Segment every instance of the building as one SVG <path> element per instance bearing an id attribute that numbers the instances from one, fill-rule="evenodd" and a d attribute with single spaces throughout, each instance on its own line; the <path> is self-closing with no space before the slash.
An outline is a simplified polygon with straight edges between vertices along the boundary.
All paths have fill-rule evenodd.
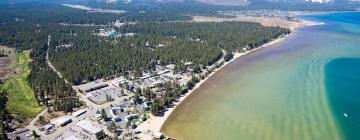
<path id="1" fill-rule="evenodd" d="M 51 124 L 48 124 L 44 126 L 43 125 L 44 130 L 48 131 L 54 128 L 55 126 L 56 125 L 49 123 Z"/>
<path id="2" fill-rule="evenodd" d="M 108 29 L 99 29 L 99 33 L 97 33 L 98 36 L 107 37 L 115 37 L 117 34 L 117 32 L 112 28 Z"/>
<path id="3" fill-rule="evenodd" d="M 155 137 L 153 138 L 159 139 L 163 139 L 164 137 L 164 135 L 162 133 L 158 132 L 154 132 L 153 136 Z"/>
<path id="4" fill-rule="evenodd" d="M 96 81 L 89 82 L 85 84 L 79 85 L 78 88 L 80 90 L 83 92 L 89 92 L 93 91 L 106 87 L 108 87 L 108 85 L 105 81 L 104 79 L 100 79 L 98 80 L 94 80 Z"/>
<path id="5" fill-rule="evenodd" d="M 100 120 L 101 118 L 101 114 L 96 113 L 95 115 L 94 113 L 94 117 L 97 119 L 95 120 Z"/>
<path id="6" fill-rule="evenodd" d="M 79 122 L 75 125 L 79 127 L 85 131 L 87 133 L 94 135 L 95 135 L 103 131 L 102 128 L 98 127 L 98 126 L 93 124 L 88 120 L 83 120 Z"/>
<path id="7" fill-rule="evenodd" d="M 137 119 L 138 118 L 138 114 L 129 114 L 131 115 L 127 115 L 125 118 L 126 123 L 127 122 L 133 120 L 133 119 Z"/>
<path id="8" fill-rule="evenodd" d="M 166 69 L 164 70 L 162 70 L 157 73 L 159 75 L 165 74 L 170 72 L 170 70 Z"/>
<path id="9" fill-rule="evenodd" d="M 71 137 L 64 138 L 64 140 L 80 140 L 80 139 L 74 136 L 69 136 Z"/>
<path id="10" fill-rule="evenodd" d="M 56 126 L 57 127 L 61 127 L 65 126 L 73 121 L 72 120 L 70 117 L 71 116 L 65 116 L 55 119 L 51 120 L 50 122 Z"/>
<path id="11" fill-rule="evenodd" d="M 142 105 L 144 110 L 146 111 L 150 110 L 150 107 L 152 103 L 150 102 L 144 102 Z"/>
<path id="12" fill-rule="evenodd" d="M 82 115 L 88 111 L 85 109 L 81 109 L 77 111 L 72 113 L 73 118 L 74 117 L 78 117 Z"/>
<path id="13" fill-rule="evenodd" d="M 14 134 L 18 134 L 23 133 L 29 131 L 29 129 L 25 128 L 23 129 L 17 130 L 14 132 L 12 133 Z"/>
<path id="14" fill-rule="evenodd" d="M 108 38 L 109 37 L 115 37 L 117 34 L 118 33 L 114 30 L 110 31 L 107 33 Z"/>
<path id="15" fill-rule="evenodd" d="M 117 85 L 122 84 L 120 85 L 127 83 L 127 80 L 125 78 L 121 77 L 117 78 L 116 78 L 111 82 L 115 85 Z"/>
<path id="16" fill-rule="evenodd" d="M 112 107 L 110 110 L 110 116 L 112 117 L 113 121 L 117 122 L 121 121 L 121 118 L 115 114 L 117 113 L 115 112 L 121 111 L 121 107 Z"/>

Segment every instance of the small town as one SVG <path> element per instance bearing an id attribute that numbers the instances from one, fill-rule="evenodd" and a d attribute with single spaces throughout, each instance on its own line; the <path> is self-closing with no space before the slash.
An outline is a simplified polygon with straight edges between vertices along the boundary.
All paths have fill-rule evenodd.
<path id="1" fill-rule="evenodd" d="M 18 137 L 24 139 L 31 137 L 35 134 L 45 139 L 63 140 L 92 139 L 101 139 L 109 136 L 112 137 L 116 136 L 123 139 L 136 139 L 138 134 L 142 133 L 154 138 L 161 139 L 166 138 L 161 132 L 141 132 L 135 128 L 142 123 L 155 114 L 159 116 L 167 109 L 160 109 L 155 112 L 149 108 L 157 108 L 152 102 L 152 98 L 160 97 L 169 92 L 179 91 L 181 96 L 194 86 L 199 78 L 204 78 L 213 71 L 223 65 L 225 59 L 220 59 L 217 63 L 200 70 L 196 70 L 189 68 L 180 74 L 175 72 L 175 65 L 172 64 L 164 66 L 157 65 L 154 73 L 143 72 L 141 77 L 136 77 L 133 75 L 126 77 L 122 76 L 111 79 L 100 79 L 75 86 L 73 86 L 83 106 L 72 112 L 65 114 L 61 112 L 49 112 L 45 110 L 26 127 L 13 133 L 13 138 Z M 172 97 L 176 99 L 170 102 L 175 102 L 179 97 Z M 191 62 L 186 62 L 185 65 L 191 65 Z M 81 138 L 74 137 L 79 135 Z"/>
<path id="2" fill-rule="evenodd" d="M 360 140 L 359 130 L 360 114 L 360 46 L 360 0 L 0 0 L 0 140 L 251 140 Z"/>

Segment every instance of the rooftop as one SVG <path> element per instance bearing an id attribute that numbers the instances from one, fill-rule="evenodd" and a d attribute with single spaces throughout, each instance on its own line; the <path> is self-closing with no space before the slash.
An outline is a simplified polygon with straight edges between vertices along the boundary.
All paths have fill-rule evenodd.
<path id="1" fill-rule="evenodd" d="M 71 120 L 70 116 L 62 116 L 64 117 L 60 117 L 52 120 L 50 122 L 54 124 L 62 124 L 66 123 Z"/>
<path id="2" fill-rule="evenodd" d="M 74 136 L 71 136 L 64 139 L 65 140 L 80 140 L 80 139 Z"/>
<path id="3" fill-rule="evenodd" d="M 108 85 L 105 81 L 104 79 L 100 79 L 98 80 L 94 80 L 96 81 L 89 82 L 85 84 L 79 85 L 78 87 L 81 91 L 85 92 L 89 92 L 95 90 L 100 89 L 104 87 L 107 87 Z"/>
<path id="4" fill-rule="evenodd" d="M 78 123 L 76 125 L 81 128 L 93 134 L 96 134 L 102 131 L 103 130 L 99 127 L 93 124 L 88 120 L 83 120 Z"/>
<path id="5" fill-rule="evenodd" d="M 87 111 L 86 109 L 81 109 L 77 111 L 72 113 L 72 116 L 75 117 L 79 116 Z"/>

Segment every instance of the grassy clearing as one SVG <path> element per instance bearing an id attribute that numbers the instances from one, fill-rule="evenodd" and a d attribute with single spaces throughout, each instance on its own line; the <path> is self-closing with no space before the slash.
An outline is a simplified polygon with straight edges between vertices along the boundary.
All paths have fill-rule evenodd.
<path id="1" fill-rule="evenodd" d="M 44 106 L 39 106 L 35 98 L 32 90 L 29 86 L 27 82 L 27 78 L 30 72 L 29 64 L 30 60 L 29 51 L 25 51 L 16 55 L 16 62 L 15 66 L 17 70 L 17 72 L 14 76 L 7 78 L 1 86 L 0 89 L 6 89 L 9 94 L 9 99 L 7 103 L 7 108 L 10 113 L 14 115 L 14 116 L 17 120 L 26 121 L 27 119 L 35 116 L 45 108 Z"/>

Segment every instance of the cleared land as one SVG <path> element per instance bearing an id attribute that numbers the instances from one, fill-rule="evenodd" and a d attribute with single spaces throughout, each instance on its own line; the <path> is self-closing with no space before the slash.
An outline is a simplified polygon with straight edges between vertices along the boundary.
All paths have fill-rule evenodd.
<path id="1" fill-rule="evenodd" d="M 299 26 L 313 25 L 320 24 L 312 21 L 296 20 L 294 21 L 277 18 L 258 17 L 244 16 L 240 16 L 229 18 L 210 17 L 204 16 L 193 16 L 193 22 L 226 22 L 233 21 L 252 22 L 256 22 L 261 24 L 265 26 L 277 26 L 290 29 L 292 30 Z"/>
<path id="2" fill-rule="evenodd" d="M 72 8 L 77 9 L 83 10 L 91 13 L 106 13 L 121 14 L 126 12 L 123 10 L 109 9 L 105 9 L 93 8 L 82 5 L 65 4 L 61 4 L 61 5 Z"/>
<path id="3" fill-rule="evenodd" d="M 29 86 L 27 82 L 27 78 L 30 72 L 29 65 L 30 61 L 29 51 L 25 51 L 16 55 L 16 63 L 14 67 L 16 68 L 16 74 L 12 76 L 5 79 L 3 84 L 0 88 L 1 90 L 6 89 L 9 94 L 9 99 L 7 103 L 7 108 L 9 111 L 14 116 L 16 120 L 21 121 L 27 122 L 30 118 L 35 116 L 45 108 L 46 107 L 40 106 L 38 105 L 33 93 L 32 89 Z"/>
<path id="4" fill-rule="evenodd" d="M 9 68 L 7 67 L 11 64 L 11 60 L 7 57 L 0 57 L 0 79 L 1 79 L 6 76 L 9 72 Z"/>
<path id="5" fill-rule="evenodd" d="M 13 48 L 9 48 L 4 46 L 0 46 L 0 54 L 3 54 L 8 56 L 6 57 L 0 57 L 0 79 L 5 78 L 11 71 L 11 67 L 10 67 L 12 62 L 15 58 L 15 50 Z"/>

